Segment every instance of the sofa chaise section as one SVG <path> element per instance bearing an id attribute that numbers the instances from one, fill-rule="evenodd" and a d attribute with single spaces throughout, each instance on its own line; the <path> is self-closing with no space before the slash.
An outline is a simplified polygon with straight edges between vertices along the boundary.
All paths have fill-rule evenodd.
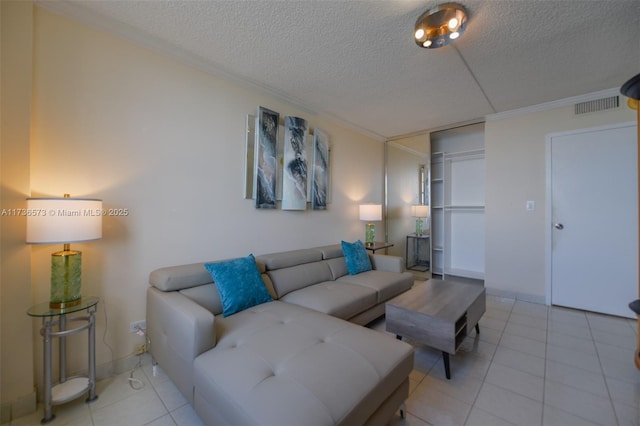
<path id="1" fill-rule="evenodd" d="M 407 395 L 408 377 L 413 365 L 413 354 L 410 348 L 396 345 L 395 339 L 351 323 L 284 302 L 275 301 L 254 307 L 226 318 L 216 318 L 217 332 L 224 337 L 218 340 L 216 348 L 197 357 L 194 364 L 195 381 L 194 408 L 203 418 L 213 419 L 215 424 L 242 425 L 364 425 L 376 421 L 379 414 L 389 419 Z M 378 407 L 391 406 L 392 412 L 379 413 Z"/>

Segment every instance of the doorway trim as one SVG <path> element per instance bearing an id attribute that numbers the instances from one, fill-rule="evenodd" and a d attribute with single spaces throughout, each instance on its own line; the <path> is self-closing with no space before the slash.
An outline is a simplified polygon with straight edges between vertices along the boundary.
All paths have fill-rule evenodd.
<path id="1" fill-rule="evenodd" d="M 545 287 L 545 304 L 551 307 L 552 275 L 552 237 L 553 233 L 552 220 L 552 186 L 551 165 L 552 161 L 551 154 L 551 146 L 553 138 L 571 135 L 575 135 L 620 128 L 637 126 L 635 122 L 631 121 L 605 125 L 550 133 L 546 135 L 545 157 L 546 171 L 545 170 L 546 178 L 545 201 L 546 202 L 545 221 L 546 230 L 545 233 L 545 278 L 546 282 Z"/>

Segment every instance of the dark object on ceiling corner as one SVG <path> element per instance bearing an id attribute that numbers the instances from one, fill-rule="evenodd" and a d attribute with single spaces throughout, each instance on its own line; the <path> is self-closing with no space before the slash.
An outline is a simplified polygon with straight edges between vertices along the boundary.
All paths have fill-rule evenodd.
<path id="1" fill-rule="evenodd" d="M 637 100 L 640 100 L 640 74 L 637 74 L 622 85 L 620 91 L 624 96 Z"/>

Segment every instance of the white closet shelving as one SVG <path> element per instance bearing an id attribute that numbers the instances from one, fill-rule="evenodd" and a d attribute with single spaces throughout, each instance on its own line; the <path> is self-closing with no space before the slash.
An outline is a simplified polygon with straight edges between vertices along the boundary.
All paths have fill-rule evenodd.
<path id="1" fill-rule="evenodd" d="M 437 150 L 437 148 L 446 148 L 446 139 L 432 144 L 430 189 L 432 254 L 432 274 L 444 277 L 449 275 L 477 279 L 484 279 L 484 204 L 485 157 L 484 149 L 466 149 L 469 144 L 451 144 L 452 149 L 463 148 L 457 151 Z"/>

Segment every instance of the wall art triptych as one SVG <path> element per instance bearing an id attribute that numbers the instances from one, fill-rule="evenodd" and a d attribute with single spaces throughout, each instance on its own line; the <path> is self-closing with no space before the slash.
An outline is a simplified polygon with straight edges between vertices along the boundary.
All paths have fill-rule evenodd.
<path id="1" fill-rule="evenodd" d="M 276 209 L 279 200 L 283 210 L 306 210 L 309 202 L 312 210 L 325 210 L 330 202 L 330 148 L 328 135 L 320 129 L 311 130 L 306 119 L 290 116 L 285 116 L 281 127 L 279 113 L 263 107 L 258 107 L 257 116 L 247 116 L 246 156 L 245 161 L 245 198 L 255 199 L 255 207 L 261 209 Z"/>

